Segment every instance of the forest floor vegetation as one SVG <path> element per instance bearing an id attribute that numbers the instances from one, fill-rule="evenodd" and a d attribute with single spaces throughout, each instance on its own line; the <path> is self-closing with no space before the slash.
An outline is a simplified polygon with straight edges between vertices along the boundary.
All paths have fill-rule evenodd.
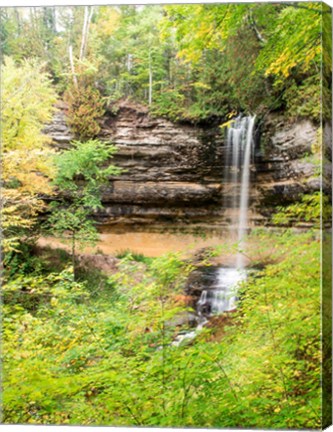
<path id="1" fill-rule="evenodd" d="M 319 265 L 320 245 L 314 232 L 297 234 L 286 231 L 281 235 L 259 231 L 253 234 L 262 249 L 262 257 L 268 250 L 272 260 L 254 277 L 248 278 L 240 288 L 240 301 L 236 312 L 224 314 L 211 320 L 210 324 L 190 343 L 179 347 L 171 345 L 179 329 L 167 325 L 177 314 L 189 308 L 180 302 L 188 276 L 197 266 L 174 252 L 151 260 L 125 252 L 118 260 L 118 271 L 108 276 L 97 270 L 82 271 L 78 266 L 76 281 L 66 253 L 57 250 L 57 259 L 51 258 L 45 266 L 45 257 L 32 256 L 28 262 L 17 254 L 8 262 L 4 288 L 4 423 L 162 426 L 319 428 L 321 399 L 320 378 L 321 357 L 320 350 L 320 308 Z M 199 263 L 208 266 L 212 255 Z M 276 245 L 272 254 L 272 241 Z"/>

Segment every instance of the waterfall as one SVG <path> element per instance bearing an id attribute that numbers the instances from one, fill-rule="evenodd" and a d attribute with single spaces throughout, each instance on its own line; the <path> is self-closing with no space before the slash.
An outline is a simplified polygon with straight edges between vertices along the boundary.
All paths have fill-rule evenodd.
<path id="1" fill-rule="evenodd" d="M 238 286 L 246 277 L 244 257 L 242 251 L 244 248 L 244 238 L 246 234 L 248 226 L 248 222 L 250 178 L 250 168 L 254 145 L 253 133 L 254 133 L 255 116 L 249 116 L 243 117 L 239 116 L 233 121 L 232 125 L 227 128 L 227 136 L 224 175 L 224 182 L 230 198 L 231 216 L 231 229 L 237 228 L 237 239 L 240 251 L 236 257 L 236 261 L 235 268 L 219 268 L 216 273 L 216 280 L 215 285 L 202 291 L 201 296 L 197 304 L 197 310 L 200 316 L 205 316 L 218 315 L 226 311 L 232 311 L 236 306 L 236 294 Z"/>
<path id="2" fill-rule="evenodd" d="M 186 340 L 192 340 L 208 321 L 206 318 L 222 314 L 224 312 L 231 312 L 236 308 L 237 302 L 237 293 L 239 286 L 247 277 L 247 271 L 245 268 L 244 256 L 241 251 L 244 247 L 244 239 L 248 226 L 248 222 L 250 178 L 250 168 L 254 145 L 253 134 L 254 130 L 255 116 L 248 116 L 246 117 L 237 117 L 227 129 L 226 144 L 226 149 L 223 180 L 230 197 L 231 217 L 231 229 L 237 227 L 237 238 L 240 251 L 237 255 L 235 267 L 231 268 L 218 267 L 215 271 L 214 283 L 205 287 L 202 291 L 196 306 L 198 324 L 195 330 L 179 334 L 172 344 L 178 346 Z"/>
<path id="3" fill-rule="evenodd" d="M 208 316 L 219 315 L 226 311 L 233 311 L 236 307 L 236 295 L 237 287 L 246 277 L 246 273 L 243 271 L 236 268 L 225 268 L 221 267 L 216 270 L 216 279 L 214 285 L 202 291 L 201 296 L 197 304 L 197 309 L 199 316 Z"/>
<path id="4" fill-rule="evenodd" d="M 240 250 L 244 248 L 244 237 L 246 233 L 248 225 L 248 206 L 249 202 L 250 172 L 251 156 L 253 153 L 253 147 L 254 141 L 253 136 L 255 116 L 248 116 L 246 117 L 240 117 L 236 118 L 232 125 L 228 127 L 227 136 L 227 142 L 226 165 L 224 179 L 224 183 L 229 184 L 233 195 L 231 206 L 232 210 L 231 225 L 237 227 L 237 236 Z M 238 253 L 236 260 L 236 267 L 240 269 L 244 268 L 244 257 L 242 253 Z"/>

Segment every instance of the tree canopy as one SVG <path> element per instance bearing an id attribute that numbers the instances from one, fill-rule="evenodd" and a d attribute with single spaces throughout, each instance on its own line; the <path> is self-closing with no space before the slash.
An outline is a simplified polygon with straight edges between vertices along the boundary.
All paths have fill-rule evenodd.
<path id="1" fill-rule="evenodd" d="M 28 14 L 21 9 L 7 9 L 1 13 L 4 52 L 18 60 L 34 57 L 44 62 L 60 92 L 69 92 L 73 110 L 69 119 L 75 131 L 84 116 L 90 116 L 93 122 L 87 137 L 83 130 L 77 130 L 77 138 L 92 139 L 98 127 L 94 120 L 101 112 L 96 100 L 109 102 L 126 96 L 148 104 L 153 112 L 173 119 L 195 121 L 224 116 L 233 110 L 262 113 L 268 110 L 286 109 L 292 117 L 310 116 L 319 119 L 319 94 L 316 90 L 319 84 L 321 54 L 321 19 L 327 11 L 318 2 L 294 3 L 251 3 L 178 5 L 66 7 L 30 8 Z M 84 92 L 91 92 L 91 105 L 82 99 Z M 22 33 L 29 34 L 31 42 L 26 46 Z M 306 108 L 302 109 L 298 102 L 305 98 Z"/>

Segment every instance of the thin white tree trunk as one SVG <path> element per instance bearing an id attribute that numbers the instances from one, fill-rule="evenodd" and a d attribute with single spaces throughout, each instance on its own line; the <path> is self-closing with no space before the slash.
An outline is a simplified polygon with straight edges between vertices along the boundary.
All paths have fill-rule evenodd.
<path id="1" fill-rule="evenodd" d="M 82 30 L 80 53 L 79 59 L 82 61 L 85 55 L 87 44 L 88 39 L 89 29 L 93 13 L 93 7 L 90 7 L 90 13 L 89 10 L 89 6 L 85 6 L 84 20 Z"/>
<path id="2" fill-rule="evenodd" d="M 151 60 L 151 53 L 149 50 L 149 91 L 148 102 L 150 106 L 152 104 L 153 88 L 152 89 L 153 83 L 153 76 Z"/>
<path id="3" fill-rule="evenodd" d="M 83 56 L 84 49 L 85 43 L 86 32 L 88 17 L 88 6 L 85 6 L 84 11 L 84 17 L 82 29 L 81 43 L 80 50 L 79 59 L 82 60 Z"/>
<path id="4" fill-rule="evenodd" d="M 84 56 L 86 52 L 88 44 L 89 31 L 92 18 L 94 10 L 94 8 L 92 5 L 90 8 L 90 13 L 88 18 L 86 31 L 85 44 L 84 48 L 83 55 Z"/>
<path id="5" fill-rule="evenodd" d="M 76 78 L 75 69 L 73 56 L 73 52 L 72 45 L 70 45 L 69 48 L 69 56 L 71 71 L 73 79 L 74 84 L 77 90 L 78 86 L 77 77 Z"/>

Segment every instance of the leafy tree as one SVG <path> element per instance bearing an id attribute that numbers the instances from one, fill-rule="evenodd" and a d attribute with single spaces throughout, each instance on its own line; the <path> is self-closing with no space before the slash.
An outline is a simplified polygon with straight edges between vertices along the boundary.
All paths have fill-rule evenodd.
<path id="1" fill-rule="evenodd" d="M 216 111 L 215 104 L 210 98 L 215 95 L 218 99 L 218 92 L 222 87 L 233 109 L 261 112 L 287 106 L 292 117 L 309 116 L 318 119 L 320 85 L 319 80 L 319 63 L 321 54 L 320 39 L 322 11 L 318 4 L 309 2 L 305 7 L 302 3 L 292 5 L 268 4 L 193 5 L 165 6 L 164 28 L 166 33 L 176 32 L 177 56 L 186 63 L 191 71 L 190 80 L 194 86 L 203 83 L 197 88 L 209 90 L 197 96 L 195 92 L 190 97 L 190 105 L 197 106 L 196 115 L 200 118 L 208 117 Z M 207 74 L 214 62 L 206 61 L 214 50 L 218 53 L 214 58 L 224 58 L 223 66 Z M 225 110 L 229 108 L 227 102 L 223 102 L 224 110 L 219 109 L 220 114 L 225 115 Z M 306 107 L 299 109 L 299 100 L 306 100 Z M 207 99 L 206 108 L 201 101 Z M 211 75 L 214 80 L 206 81 Z"/>
<path id="2" fill-rule="evenodd" d="M 68 52 L 70 73 L 66 73 L 69 80 L 64 96 L 64 100 L 68 103 L 67 118 L 68 123 L 77 139 L 82 141 L 90 139 L 96 138 L 100 130 L 99 120 L 104 114 L 105 99 L 103 97 L 97 84 L 98 78 L 98 68 L 100 60 L 95 54 L 94 49 L 90 49 L 89 41 L 91 22 L 94 15 L 94 7 L 85 6 L 84 9 L 80 8 L 69 9 L 72 19 L 69 23 L 69 28 L 76 32 L 69 42 L 69 47 Z M 82 24 L 82 30 L 78 33 L 78 22 Z"/>
<path id="3" fill-rule="evenodd" d="M 286 109 L 291 117 L 310 117 L 319 120 L 320 96 L 321 22 L 328 22 L 328 10 L 314 2 L 290 4 L 212 4 L 151 6 L 32 8 L 25 15 L 19 7 L 2 11 L 3 50 L 19 59 L 35 56 L 45 61 L 54 81 L 62 92 L 66 90 L 70 104 L 69 117 L 79 140 L 94 138 L 98 129 L 98 117 L 103 110 L 103 95 L 113 100 L 122 97 L 132 97 L 151 106 L 152 112 L 177 120 L 186 119 L 194 122 L 218 117 L 223 118 L 231 111 L 255 111 L 259 115 L 269 110 Z M 85 137 L 80 122 L 91 125 Z M 325 82 L 329 83 L 328 68 L 324 68 Z M 324 90 L 323 98 L 329 99 Z M 90 94 L 86 99 L 84 93 Z"/>
<path id="4" fill-rule="evenodd" d="M 158 6 L 145 6 L 139 8 L 135 6 L 124 6 L 118 10 L 101 8 L 97 14 L 96 23 L 92 27 L 92 37 L 100 63 L 99 66 L 108 92 L 113 97 L 129 96 L 137 98 L 151 106 L 155 96 L 162 87 L 166 78 L 167 72 L 165 68 L 165 45 L 159 36 L 158 24 L 162 16 L 162 9 Z M 109 24 L 108 32 L 104 32 L 107 24 Z"/>
<path id="5" fill-rule="evenodd" d="M 57 99 L 48 76 L 43 69 L 43 65 L 34 60 L 26 60 L 17 65 L 11 58 L 6 58 L 1 69 L 1 84 L 2 92 L 1 115 L 1 136 L 3 156 L 2 161 L 2 187 L 3 207 L 4 251 L 9 250 L 16 247 L 22 238 L 31 235 L 36 223 L 38 213 L 45 207 L 41 197 L 52 193 L 52 188 L 49 182 L 49 178 L 52 174 L 52 167 L 50 161 L 50 150 L 48 146 L 49 139 L 42 132 L 45 123 L 51 120 L 54 110 L 53 105 Z"/>
<path id="6" fill-rule="evenodd" d="M 17 61 L 30 58 L 38 59 L 40 63 L 45 63 L 47 71 L 55 78 L 54 68 L 56 61 L 57 54 L 56 47 L 56 42 L 58 34 L 56 27 L 56 11 L 55 7 L 22 7 L 20 8 L 3 8 L 0 16 L 3 35 L 2 41 L 4 54 L 12 57 Z"/>
<path id="7" fill-rule="evenodd" d="M 278 78 L 283 77 L 288 77 L 292 72 L 295 67 L 305 73 L 312 69 L 314 64 L 319 64 L 321 57 L 321 23 L 322 11 L 318 3 L 309 2 L 304 9 L 301 4 L 291 5 L 283 8 L 275 20 L 275 28 L 271 30 L 268 38 L 258 59 L 257 65 L 264 68 L 266 75 L 272 74 Z"/>
<path id="8" fill-rule="evenodd" d="M 5 54 L 12 55 L 2 65 L 3 220 L 7 269 L 4 287 L 4 421 L 10 423 L 176 426 L 317 429 L 322 426 L 321 350 L 325 352 L 324 366 L 330 367 L 330 345 L 320 341 L 320 264 L 319 220 L 330 221 L 329 198 L 318 193 L 304 196 L 301 202 L 278 210 L 274 220 L 279 225 L 293 226 L 307 222 L 317 228 L 297 234 L 284 230 L 277 233 L 252 230 L 247 255 L 254 266 L 262 269 L 240 287 L 238 311 L 222 315 L 187 344 L 176 346 L 172 343 L 179 332 L 189 330 L 188 325 L 174 326 L 175 317 L 191 311 L 183 295 L 186 280 L 193 267 L 188 255 L 172 254 L 152 259 L 125 252 L 114 274 L 108 278 L 89 271 L 77 281 L 76 255 L 79 246 L 98 239 L 93 215 L 102 205 L 103 186 L 121 170 L 108 163 L 115 150 L 112 145 L 93 140 L 99 130 L 98 118 L 103 114 L 103 95 L 111 100 L 126 96 L 148 104 L 153 112 L 177 120 L 197 121 L 227 118 L 230 111 L 255 111 L 262 114 L 271 109 L 283 109 L 287 117 L 303 116 L 318 119 L 320 80 L 320 22 L 324 18 L 324 27 L 331 25 L 327 10 L 316 2 L 286 4 L 178 5 L 162 7 L 31 8 L 24 14 L 22 9 L 0 9 L 2 45 Z M 53 174 L 46 137 L 42 133 L 43 125 L 51 119 L 56 96 L 46 70 L 52 73 L 53 84 L 66 93 L 69 103 L 72 126 L 80 140 L 69 150 L 54 156 L 55 179 L 52 186 L 48 180 Z M 42 198 L 52 193 L 53 187 L 58 190 L 50 206 L 49 231 L 71 242 L 72 268 L 64 269 L 64 259 L 55 273 L 49 270 L 57 258 L 37 257 L 26 243 L 38 227 L 37 216 L 46 209 Z M 323 53 L 324 101 L 329 100 L 331 70 L 329 51 Z M 330 316 L 329 297 L 327 289 L 324 315 Z M 329 257 L 324 255 L 324 265 L 331 270 Z M 323 326 L 324 335 L 330 337 L 330 328 Z M 330 384 L 324 382 L 324 391 L 330 393 Z M 324 33 L 324 42 L 328 48 L 331 42 Z M 324 274 L 328 287 L 330 273 Z M 330 118 L 328 108 L 323 118 Z"/>
<path id="9" fill-rule="evenodd" d="M 112 157 L 116 150 L 114 146 L 95 140 L 90 140 L 83 143 L 77 141 L 73 143 L 73 148 L 55 156 L 54 162 L 57 169 L 57 173 L 54 180 L 54 184 L 58 192 L 59 196 L 56 200 L 52 202 L 50 208 L 52 212 L 48 221 L 49 230 L 54 234 L 63 238 L 69 237 L 71 241 L 71 250 L 72 262 L 75 278 L 75 265 L 77 244 L 92 243 L 96 242 L 98 236 L 94 221 L 91 218 L 92 213 L 98 209 L 102 208 L 102 186 L 106 184 L 110 176 L 117 175 L 122 171 L 113 165 L 105 166 L 106 162 Z"/>
<path id="10" fill-rule="evenodd" d="M 67 120 L 76 138 L 82 141 L 90 139 L 96 138 L 101 129 L 99 121 L 105 111 L 104 107 L 105 101 L 99 91 L 94 85 L 90 76 L 80 76 L 77 81 L 77 85 L 71 85 L 65 95 L 65 99 L 68 104 Z"/>

